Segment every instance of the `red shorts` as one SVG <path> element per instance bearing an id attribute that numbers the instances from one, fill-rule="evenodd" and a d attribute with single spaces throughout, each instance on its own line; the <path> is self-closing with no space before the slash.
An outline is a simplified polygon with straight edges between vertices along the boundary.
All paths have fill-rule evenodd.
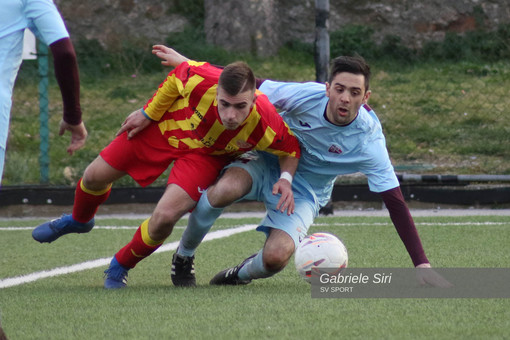
<path id="1" fill-rule="evenodd" d="M 198 201 L 202 192 L 214 183 L 224 166 L 228 164 L 232 158 L 228 156 L 213 156 L 191 150 L 181 150 L 170 146 L 165 138 L 161 134 L 155 122 L 128 141 L 126 132 L 117 137 L 106 147 L 100 153 L 101 157 L 111 166 L 117 170 L 125 172 L 131 176 L 138 184 L 144 187 L 152 183 L 174 162 L 167 182 L 176 184 L 186 191 L 194 201 Z"/>

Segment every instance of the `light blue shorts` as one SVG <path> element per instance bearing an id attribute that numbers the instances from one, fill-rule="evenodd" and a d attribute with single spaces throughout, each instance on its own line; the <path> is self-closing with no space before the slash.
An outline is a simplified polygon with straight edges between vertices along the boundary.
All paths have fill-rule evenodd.
<path id="1" fill-rule="evenodd" d="M 0 184 L 2 177 L 5 159 L 5 154 L 9 125 L 10 115 L 12 103 L 12 96 L 14 84 L 22 59 L 23 35 L 23 31 L 19 32 L 15 32 L 9 35 L 0 38 Z"/>
<path id="2" fill-rule="evenodd" d="M 0 188 L 1 186 L 2 179 L 4 166 L 5 160 L 5 149 L 3 149 L 0 145 Z"/>
<path id="3" fill-rule="evenodd" d="M 251 153 L 245 154 L 243 158 L 228 165 L 227 168 L 234 167 L 238 167 L 242 168 L 248 172 L 252 178 L 253 184 L 250 192 L 241 199 L 246 200 L 250 200 L 264 202 L 266 209 L 266 214 L 257 230 L 265 232 L 267 237 L 271 228 L 279 229 L 284 231 L 291 236 L 294 241 L 296 248 L 299 243 L 306 235 L 311 224 L 319 212 L 319 206 L 316 198 L 307 182 L 297 173 L 294 177 L 292 186 L 294 194 L 295 206 L 295 212 L 289 216 L 286 211 L 283 213 L 276 209 L 280 196 L 272 194 L 273 185 L 279 180 L 280 174 L 280 169 L 277 157 L 263 152 L 249 152 Z"/>

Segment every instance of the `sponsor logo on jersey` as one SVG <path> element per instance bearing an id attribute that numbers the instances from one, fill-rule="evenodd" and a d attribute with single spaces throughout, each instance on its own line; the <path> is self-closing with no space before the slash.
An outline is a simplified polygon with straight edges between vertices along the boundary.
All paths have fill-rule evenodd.
<path id="1" fill-rule="evenodd" d="M 301 126 L 311 128 L 311 125 L 309 123 L 301 121 L 300 119 L 299 122 L 299 123 Z"/>
<path id="2" fill-rule="evenodd" d="M 201 112 L 196 109 L 196 107 L 192 107 L 192 109 L 197 116 L 198 116 L 200 120 L 204 120 L 204 117 Z"/>

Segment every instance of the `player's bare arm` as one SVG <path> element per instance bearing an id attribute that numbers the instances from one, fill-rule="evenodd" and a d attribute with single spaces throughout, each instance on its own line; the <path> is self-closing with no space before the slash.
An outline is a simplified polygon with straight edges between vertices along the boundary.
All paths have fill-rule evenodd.
<path id="1" fill-rule="evenodd" d="M 287 215 L 294 213 L 295 205 L 293 193 L 292 188 L 292 179 L 296 171 L 298 165 L 299 159 L 295 157 L 289 156 L 279 158 L 281 173 L 282 175 L 278 181 L 274 184 L 272 193 L 275 195 L 280 194 L 281 196 L 276 208 L 282 212 L 287 211 Z"/>
<path id="2" fill-rule="evenodd" d="M 183 56 L 173 49 L 163 45 L 154 45 L 152 49 L 152 53 L 161 59 L 162 59 L 161 63 L 162 65 L 175 67 L 182 63 L 182 62 L 189 61 L 188 57 Z"/>
<path id="3" fill-rule="evenodd" d="M 141 109 L 138 109 L 130 114 L 125 120 L 116 135 L 118 136 L 128 130 L 128 139 L 132 138 L 137 134 L 144 129 L 150 124 L 151 120 L 144 115 Z"/>

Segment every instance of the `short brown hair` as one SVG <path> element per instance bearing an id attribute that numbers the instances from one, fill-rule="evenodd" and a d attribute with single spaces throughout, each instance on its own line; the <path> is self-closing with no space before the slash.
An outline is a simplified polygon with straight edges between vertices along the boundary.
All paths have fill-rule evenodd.
<path id="1" fill-rule="evenodd" d="M 230 64 L 225 67 L 222 72 L 219 79 L 218 85 L 222 87 L 228 94 L 234 96 L 242 92 L 249 90 L 255 91 L 255 77 L 250 67 L 244 62 L 239 61 Z"/>
<path id="2" fill-rule="evenodd" d="M 355 56 L 341 56 L 334 59 L 331 64 L 330 72 L 329 83 L 331 83 L 336 75 L 340 73 L 345 72 L 355 74 L 360 74 L 364 76 L 365 87 L 365 91 L 369 91 L 369 86 L 371 74 L 370 68 L 362 56 L 357 55 Z"/>

